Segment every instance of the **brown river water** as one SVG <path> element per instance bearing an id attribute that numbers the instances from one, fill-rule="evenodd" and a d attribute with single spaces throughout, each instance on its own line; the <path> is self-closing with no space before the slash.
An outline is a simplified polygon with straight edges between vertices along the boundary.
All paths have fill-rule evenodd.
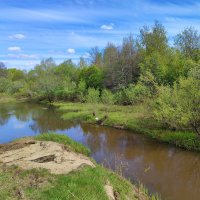
<path id="1" fill-rule="evenodd" d="M 132 132 L 94 125 L 65 121 L 61 119 L 61 113 L 54 108 L 36 104 L 20 103 L 15 104 L 0 104 L 0 143 L 6 143 L 25 136 L 32 136 L 46 132 L 56 132 L 59 134 L 65 134 L 88 147 L 91 151 L 91 156 L 99 163 L 101 163 L 108 167 L 122 172 L 124 176 L 134 183 L 138 181 L 142 183 L 153 193 L 158 193 L 162 199 L 171 200 L 200 200 L 200 153 L 196 152 L 191 152 L 176 148 L 170 145 L 160 143 L 138 134 Z"/>

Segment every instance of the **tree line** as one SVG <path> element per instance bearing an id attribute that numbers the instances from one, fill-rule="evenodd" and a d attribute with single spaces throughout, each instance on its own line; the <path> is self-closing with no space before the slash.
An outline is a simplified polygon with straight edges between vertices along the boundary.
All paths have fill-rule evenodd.
<path id="1" fill-rule="evenodd" d="M 137 37 L 130 35 L 122 40 L 121 46 L 110 43 L 102 50 L 97 47 L 92 48 L 90 52 L 90 61 L 80 58 L 79 64 L 75 65 L 71 60 L 67 60 L 57 66 L 52 58 L 45 59 L 33 69 L 27 72 L 17 69 L 8 69 L 1 61 L 0 66 L 0 93 L 5 93 L 13 95 L 19 98 L 23 97 L 40 101 L 47 100 L 50 102 L 58 100 L 78 102 L 97 103 L 127 105 L 131 105 L 148 102 L 152 101 L 152 111 L 156 119 L 172 129 L 192 129 L 200 135 L 200 37 L 200 33 L 192 27 L 186 28 L 172 39 L 169 41 L 165 27 L 160 23 L 156 21 L 152 27 L 145 26 L 141 28 Z"/>

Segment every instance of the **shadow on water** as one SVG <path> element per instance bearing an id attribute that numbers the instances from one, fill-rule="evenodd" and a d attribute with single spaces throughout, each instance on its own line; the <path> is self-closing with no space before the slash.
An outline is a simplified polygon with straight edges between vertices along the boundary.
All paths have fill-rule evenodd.
<path id="1" fill-rule="evenodd" d="M 120 168 L 125 176 L 132 181 L 139 181 L 145 184 L 151 191 L 160 193 L 163 199 L 176 200 L 196 200 L 200 199 L 200 157 L 198 152 L 190 152 L 179 149 L 169 145 L 161 144 L 155 141 L 153 141 L 141 135 L 131 133 L 127 131 L 119 130 L 111 128 L 86 124 L 82 124 L 65 121 L 61 119 L 61 113 L 53 107 L 49 107 L 42 105 L 22 103 L 17 104 L 6 104 L 0 105 L 0 143 L 5 143 L 24 136 L 33 136 L 41 133 L 55 131 L 55 132 L 65 134 L 77 141 L 85 145 L 91 149 L 91 155 L 98 163 L 102 163 L 106 166 L 116 170 Z"/>

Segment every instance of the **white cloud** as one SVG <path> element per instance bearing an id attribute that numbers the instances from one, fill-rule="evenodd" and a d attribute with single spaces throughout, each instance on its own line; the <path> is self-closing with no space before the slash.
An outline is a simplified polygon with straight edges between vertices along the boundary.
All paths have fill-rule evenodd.
<path id="1" fill-rule="evenodd" d="M 13 39 L 21 40 L 25 38 L 25 35 L 21 34 L 16 34 L 14 35 L 13 35 L 8 38 Z"/>
<path id="2" fill-rule="evenodd" d="M 9 51 L 13 51 L 17 52 L 21 51 L 21 48 L 16 46 L 12 46 L 14 47 L 9 47 L 8 49 Z"/>
<path id="3" fill-rule="evenodd" d="M 106 30 L 112 30 L 113 28 L 113 24 L 105 25 L 105 24 L 101 26 L 101 29 Z"/>
<path id="4" fill-rule="evenodd" d="M 69 10 L 67 12 L 63 10 L 55 11 L 55 9 L 30 9 L 7 7 L 9 8 L 0 8 L 0 13 L 1 17 L 5 20 L 19 21 L 23 21 L 27 22 L 34 21 L 41 22 L 39 21 L 57 22 L 55 21 L 64 22 L 86 22 L 85 19 L 74 12 Z"/>
<path id="5" fill-rule="evenodd" d="M 70 48 L 66 50 L 68 51 L 67 52 L 70 54 L 74 54 L 75 53 L 75 49 Z"/>
<path id="6" fill-rule="evenodd" d="M 3 57 L 13 58 L 22 59 L 38 59 L 39 57 L 37 55 L 33 54 L 9 54 Z M 1 54 L 0 56 L 1 58 Z"/>

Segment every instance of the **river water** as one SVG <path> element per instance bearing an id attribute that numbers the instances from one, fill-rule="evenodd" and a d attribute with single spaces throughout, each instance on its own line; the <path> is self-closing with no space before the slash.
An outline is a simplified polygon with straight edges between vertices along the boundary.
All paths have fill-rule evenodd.
<path id="1" fill-rule="evenodd" d="M 75 122 L 69 122 L 61 119 L 61 113 L 54 108 L 36 104 L 20 103 L 15 104 L 0 104 L 0 143 L 3 144 L 25 136 L 32 136 L 46 132 L 56 132 L 59 134 L 66 134 L 74 140 L 83 144 L 90 148 L 92 157 L 99 163 L 103 163 L 107 167 L 117 170 L 121 170 L 124 176 L 133 182 L 138 181 L 144 184 L 153 193 L 158 192 L 163 199 L 170 200 L 200 200 L 200 153 L 185 151 L 169 145 L 159 143 L 144 136 L 127 131 L 94 125 L 82 124 Z"/>

